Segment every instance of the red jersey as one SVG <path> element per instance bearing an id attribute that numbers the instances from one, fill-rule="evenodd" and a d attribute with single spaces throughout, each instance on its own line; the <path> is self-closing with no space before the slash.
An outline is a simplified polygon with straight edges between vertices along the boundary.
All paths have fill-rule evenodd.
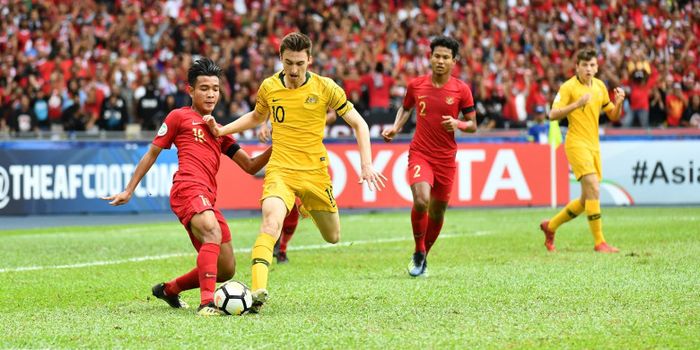
<path id="1" fill-rule="evenodd" d="M 390 92 L 391 88 L 394 84 L 394 80 L 391 76 L 384 74 L 379 74 L 375 72 L 364 76 L 361 78 L 362 84 L 367 85 L 369 97 L 369 108 L 390 108 Z"/>
<path id="2" fill-rule="evenodd" d="M 633 110 L 649 110 L 649 97 L 653 88 L 653 81 L 638 83 L 634 82 L 630 84 L 631 89 L 629 97 L 630 107 Z"/>
<path id="3" fill-rule="evenodd" d="M 414 136 L 409 148 L 409 152 L 418 152 L 432 160 L 454 162 L 457 147 L 453 132 L 447 132 L 441 125 L 444 114 L 457 119 L 460 112 L 467 114 L 474 111 L 474 103 L 471 91 L 467 84 L 451 76 L 446 84 L 440 88 L 433 87 L 431 75 L 426 75 L 415 78 L 408 84 L 406 95 L 403 102 L 404 109 L 416 108 L 416 127 Z"/>
<path id="4" fill-rule="evenodd" d="M 220 153 L 231 157 L 241 148 L 231 135 L 215 138 L 203 120 L 201 115 L 188 107 L 183 107 L 172 111 L 167 116 L 152 143 L 156 146 L 167 149 L 174 143 L 177 149 L 179 170 L 174 174 L 173 182 L 184 181 L 199 183 L 208 187 L 213 193 L 217 193 L 216 175 L 220 165 Z"/>

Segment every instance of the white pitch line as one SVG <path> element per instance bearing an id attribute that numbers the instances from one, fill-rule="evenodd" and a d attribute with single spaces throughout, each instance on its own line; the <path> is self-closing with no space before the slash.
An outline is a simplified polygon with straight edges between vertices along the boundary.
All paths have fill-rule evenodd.
<path id="1" fill-rule="evenodd" d="M 129 258 L 125 259 L 89 262 L 74 264 L 46 266 L 30 266 L 0 269 L 0 273 L 33 271 L 42 270 L 67 269 L 100 266 L 113 265 L 127 263 L 160 260 L 178 257 L 191 256 L 195 256 L 195 253 L 173 253 L 167 254 Z M 345 247 L 356 245 L 377 244 L 408 241 L 412 241 L 412 238 L 402 237 L 398 238 L 394 238 L 371 240 L 341 242 L 336 244 L 320 244 L 300 246 L 293 246 L 288 248 L 289 251 L 294 251 L 323 249 Z M 491 234 L 487 231 L 479 231 L 469 234 L 443 234 L 438 237 L 442 239 L 472 236 L 481 236 Z M 238 253 L 248 253 L 252 250 L 249 248 L 243 248 L 234 250 Z"/>
<path id="2" fill-rule="evenodd" d="M 46 239 L 56 238 L 75 237 L 79 235 L 94 235 L 95 231 L 84 231 L 80 232 L 70 231 L 57 231 L 53 232 L 29 233 L 8 236 L 8 238 L 17 239 L 33 239 L 37 238 Z M 116 228 L 100 231 L 101 234 L 117 234 L 122 235 L 146 232 L 167 232 L 173 230 L 165 229 L 159 230 L 158 228 L 146 227 L 141 228 L 125 228 L 127 229 Z"/>

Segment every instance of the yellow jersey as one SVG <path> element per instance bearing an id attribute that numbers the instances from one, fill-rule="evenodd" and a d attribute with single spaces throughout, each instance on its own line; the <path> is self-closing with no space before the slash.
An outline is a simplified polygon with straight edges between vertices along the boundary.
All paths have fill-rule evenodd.
<path id="1" fill-rule="evenodd" d="M 265 79 L 258 90 L 255 109 L 257 113 L 265 115 L 269 114 L 272 127 L 272 140 L 273 150 L 267 167 L 279 167 L 300 170 L 309 170 L 323 168 L 328 166 L 328 157 L 323 141 L 326 119 L 326 114 L 329 107 L 335 110 L 339 117 L 353 109 L 353 105 L 347 98 L 344 90 L 331 79 L 307 71 L 305 83 L 296 89 L 287 88 L 284 83 L 284 73 L 281 71 Z"/>
<path id="2" fill-rule="evenodd" d="M 584 94 L 589 93 L 591 97 L 586 105 L 571 112 L 567 116 L 569 124 L 566 136 L 566 147 L 584 147 L 595 150 L 599 150 L 599 117 L 602 109 L 607 112 L 613 109 L 613 105 L 610 100 L 607 88 L 602 81 L 594 77 L 590 86 L 584 85 L 578 78 L 578 76 L 574 76 L 562 84 L 553 102 L 552 109 L 564 107 L 579 100 Z"/>

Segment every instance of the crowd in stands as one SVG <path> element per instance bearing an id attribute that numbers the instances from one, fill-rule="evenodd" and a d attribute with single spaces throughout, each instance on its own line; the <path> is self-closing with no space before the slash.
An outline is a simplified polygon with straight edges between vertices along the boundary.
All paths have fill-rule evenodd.
<path id="1" fill-rule="evenodd" d="M 429 43 L 432 37 L 443 34 L 457 38 L 462 46 L 453 74 L 471 85 L 481 128 L 523 128 L 546 115 L 560 84 L 574 75 L 576 50 L 590 45 L 599 49 L 599 76 L 609 87 L 623 86 L 628 94 L 621 121 L 609 126 L 674 127 L 696 127 L 700 126 L 700 1 L 637 0 L 536 0 L 472 1 L 442 0 L 322 1 L 266 0 L 262 1 L 132 0 L 101 1 L 39 0 L 0 0 L 0 130 L 13 134 L 58 128 L 65 130 L 123 130 L 127 124 L 140 124 L 144 130 L 155 130 L 171 109 L 189 104 L 185 72 L 193 60 L 203 55 L 213 58 L 224 70 L 222 98 L 215 111 L 215 118 L 224 124 L 251 110 L 260 81 L 281 69 L 277 51 L 282 37 L 293 30 L 308 34 L 314 42 L 312 71 L 335 79 L 364 116 L 395 113 L 410 79 L 429 72 Z"/>

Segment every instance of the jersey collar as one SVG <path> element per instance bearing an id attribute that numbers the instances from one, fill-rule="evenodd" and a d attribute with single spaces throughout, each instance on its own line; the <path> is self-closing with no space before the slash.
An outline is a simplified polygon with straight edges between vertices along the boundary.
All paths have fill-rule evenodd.
<path id="1" fill-rule="evenodd" d="M 280 79 L 282 85 L 286 88 L 286 85 L 284 81 L 284 71 L 282 71 L 278 74 L 278 78 Z M 303 84 L 300 87 L 305 85 L 309 80 L 311 76 L 311 74 L 307 71 L 305 76 L 305 80 Z"/>
<path id="2" fill-rule="evenodd" d="M 591 78 L 591 80 L 590 85 L 588 85 L 582 82 L 578 76 L 577 73 L 575 76 L 577 81 L 578 81 L 579 84 L 585 87 L 592 87 L 593 85 L 593 78 Z"/>

